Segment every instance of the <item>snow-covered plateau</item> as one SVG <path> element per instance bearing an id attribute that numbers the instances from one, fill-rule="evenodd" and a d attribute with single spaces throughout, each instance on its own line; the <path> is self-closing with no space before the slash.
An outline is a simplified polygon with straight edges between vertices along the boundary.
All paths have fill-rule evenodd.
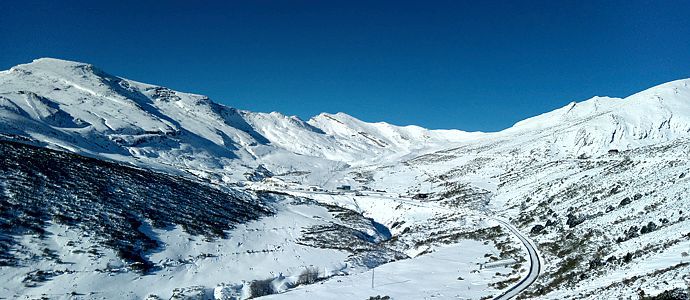
<path id="1" fill-rule="evenodd" d="M 323 113 L 308 120 L 276 113 L 256 113 L 220 105 L 206 97 L 116 77 L 86 63 L 44 58 L 0 72 L 0 282 L 0 299 L 244 299 L 262 297 L 269 299 L 564 299 L 687 299 L 690 275 L 690 78 L 662 84 L 624 98 L 593 97 L 522 121 L 500 132 L 470 132 L 364 122 L 343 113 Z"/>

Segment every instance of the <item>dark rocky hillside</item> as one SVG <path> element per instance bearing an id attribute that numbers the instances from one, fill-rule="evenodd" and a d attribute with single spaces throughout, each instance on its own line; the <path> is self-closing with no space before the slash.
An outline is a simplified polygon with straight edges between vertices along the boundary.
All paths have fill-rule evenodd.
<path id="1" fill-rule="evenodd" d="M 22 263 L 13 254 L 16 237 L 28 234 L 41 236 L 45 234 L 44 228 L 52 222 L 74 226 L 97 237 L 105 245 L 112 248 L 135 269 L 145 272 L 151 271 L 152 265 L 145 255 L 159 247 L 157 240 L 140 230 L 145 221 L 155 228 L 167 228 L 178 225 L 183 227 L 188 233 L 213 238 L 225 237 L 225 232 L 236 225 L 271 214 L 270 209 L 261 201 L 273 196 L 269 194 L 260 195 L 258 199 L 244 194 L 183 178 L 130 167 L 62 152 L 12 142 L 0 141 L 0 266 L 17 265 Z"/>

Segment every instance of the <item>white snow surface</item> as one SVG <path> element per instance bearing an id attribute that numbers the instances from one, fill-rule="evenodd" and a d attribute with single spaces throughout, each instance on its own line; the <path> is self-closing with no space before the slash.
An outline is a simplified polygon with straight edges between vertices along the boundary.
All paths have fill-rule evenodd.
<path id="1" fill-rule="evenodd" d="M 318 115 L 307 121 L 277 113 L 258 113 L 235 109 L 215 103 L 205 96 L 175 91 L 163 87 L 141 83 L 108 74 L 89 64 L 49 58 L 41 58 L 0 73 L 0 128 L 3 133 L 28 137 L 47 147 L 169 171 L 189 171 L 219 181 L 235 181 L 243 179 L 243 173 L 262 164 L 275 173 L 301 171 L 311 173 L 306 178 L 313 180 L 322 179 L 327 173 L 350 166 L 364 166 L 398 161 L 445 148 L 508 140 L 524 155 L 535 149 L 549 148 L 552 155 L 569 156 L 601 154 L 611 149 L 624 150 L 671 140 L 686 135 L 690 127 L 690 80 L 680 80 L 660 85 L 623 99 L 596 97 L 579 103 L 573 102 L 562 108 L 522 121 L 503 131 L 494 133 L 466 132 L 455 130 L 429 130 L 415 126 L 396 126 L 385 123 L 366 123 L 344 113 Z"/>
<path id="2" fill-rule="evenodd" d="M 688 273 L 688 227 L 683 211 L 690 211 L 688 182 L 690 166 L 690 79 L 668 82 L 624 98 L 594 97 L 519 122 L 503 131 L 486 133 L 454 130 L 429 130 L 415 126 L 396 126 L 385 123 L 366 123 L 344 113 L 318 115 L 306 121 L 278 113 L 254 113 L 217 104 L 206 97 L 112 76 L 88 64 L 45 58 L 0 72 L 0 132 L 8 138 L 25 137 L 33 144 L 163 171 L 204 178 L 219 184 L 238 183 L 249 189 L 286 192 L 357 211 L 389 228 L 393 237 L 423 239 L 463 230 L 486 228 L 491 222 L 476 217 L 497 214 L 507 218 L 523 232 L 552 220 L 557 222 L 540 234 L 529 234 L 545 256 L 545 271 L 536 284 L 542 289 L 552 286 L 560 274 L 573 279 L 589 268 L 589 259 L 616 257 L 618 262 L 602 265 L 575 283 L 565 283 L 540 295 L 547 299 L 635 298 L 639 289 L 651 294 L 683 285 L 682 275 Z M 340 251 L 310 248 L 284 239 L 300 236 L 299 228 L 334 218 L 322 210 L 306 214 L 287 208 L 275 217 L 236 229 L 228 241 L 185 243 L 190 237 L 177 229 L 155 233 L 171 247 L 152 255 L 156 261 L 208 252 L 222 253 L 197 264 L 173 267 L 148 278 L 125 273 L 116 275 L 113 284 L 133 284 L 131 298 L 144 297 L 154 285 L 156 294 L 167 297 L 173 289 L 198 285 L 214 289 L 219 299 L 231 294 L 243 280 L 265 279 L 279 273 L 295 277 L 298 268 L 311 263 L 330 275 L 340 275 L 347 255 Z M 267 298 L 364 299 L 371 296 L 389 295 L 396 299 L 475 299 L 500 293 L 492 284 L 506 279 L 484 272 L 472 273 L 474 266 L 487 261 L 483 254 L 499 252 L 494 242 L 460 239 L 448 243 L 436 242 L 400 250 L 412 258 L 376 267 L 379 283 L 370 289 L 371 270 L 358 269 L 313 285 L 302 286 Z M 76 274 L 65 274 L 39 288 L 41 292 L 61 294 L 74 290 L 65 286 L 83 287 L 112 279 L 87 280 Z M 0 295 L 25 294 L 19 278 L 29 269 L 1 269 L 0 279 L 11 278 Z M 590 234 L 582 253 L 556 254 L 550 243 L 563 243 Z M 237 260 L 235 253 L 247 247 L 262 249 L 270 245 L 282 245 L 286 252 Z M 107 261 L 117 262 L 114 254 L 94 263 L 65 252 L 60 254 L 88 272 Z M 660 229 L 616 243 L 632 226 L 641 226 L 654 221 Z M 330 190 L 350 184 L 358 193 L 307 192 L 309 186 Z M 566 216 L 572 212 L 590 217 L 577 227 L 565 226 Z M 256 239 L 244 236 L 248 227 L 274 228 Z M 262 165 L 273 174 L 262 178 L 245 179 Z M 580 259 L 575 269 L 562 273 L 566 259 Z M 442 198 L 429 201 L 411 198 L 428 193 Z M 73 234 L 56 225 L 50 229 L 57 236 Z M 29 247 L 40 242 L 27 237 L 21 243 Z M 641 196 L 626 206 L 620 202 L 637 194 Z M 634 253 L 629 264 L 619 263 L 627 253 Z M 464 224 L 438 222 L 463 217 Z M 406 230 L 422 230 L 411 237 L 405 235 Z M 59 250 L 61 241 L 57 237 L 52 247 Z M 511 238 L 509 243 L 521 247 L 517 239 Z"/>
<path id="3" fill-rule="evenodd" d="M 486 287 L 486 282 L 492 282 L 498 277 L 496 273 L 509 273 L 508 267 L 493 268 L 489 271 L 479 272 L 472 272 L 480 270 L 478 264 L 487 262 L 485 254 L 493 251 L 493 247 L 478 241 L 466 240 L 451 246 L 440 248 L 436 252 L 413 259 L 400 261 L 387 264 L 366 272 L 348 276 L 333 278 L 323 284 L 310 285 L 299 287 L 284 294 L 268 296 L 265 299 L 303 299 L 308 296 L 317 299 L 367 299 L 373 296 L 388 296 L 394 299 L 478 299 L 499 293 L 494 289 Z M 372 286 L 372 271 L 374 281 Z"/>
<path id="4" fill-rule="evenodd" d="M 222 173 L 232 178 L 240 178 L 247 166 L 251 168 L 263 163 L 277 170 L 303 169 L 314 170 L 332 168 L 340 163 L 363 165 L 404 156 L 464 140 L 476 135 L 455 130 L 428 130 L 414 126 L 399 127 L 384 123 L 365 123 L 343 113 L 319 115 L 306 122 L 294 116 L 286 116 L 277 112 L 257 113 L 230 108 L 213 102 L 205 96 L 174 91 L 166 88 L 137 82 L 110 75 L 88 64 L 42 57 L 30 63 L 16 66 L 0 75 L 0 127 L 3 132 L 32 138 L 53 148 L 168 170 L 183 169 L 214 170 L 214 174 Z"/>

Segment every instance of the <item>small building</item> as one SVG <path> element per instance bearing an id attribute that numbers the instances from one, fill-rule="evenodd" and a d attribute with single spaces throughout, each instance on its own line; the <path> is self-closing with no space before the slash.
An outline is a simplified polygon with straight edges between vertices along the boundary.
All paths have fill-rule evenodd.
<path id="1" fill-rule="evenodd" d="M 349 185 L 342 185 L 336 188 L 336 189 L 340 191 L 351 191 L 351 186 Z"/>
<path id="2" fill-rule="evenodd" d="M 317 186 L 309 186 L 308 189 L 308 191 L 317 192 L 323 191 L 324 190 Z"/>
<path id="3" fill-rule="evenodd" d="M 615 149 L 610 149 L 609 151 L 608 149 L 608 154 L 611 155 L 619 154 L 619 150 Z"/>
<path id="4" fill-rule="evenodd" d="M 425 193 L 420 193 L 416 194 L 411 198 L 419 200 L 423 199 L 427 199 L 429 198 L 429 194 Z"/>

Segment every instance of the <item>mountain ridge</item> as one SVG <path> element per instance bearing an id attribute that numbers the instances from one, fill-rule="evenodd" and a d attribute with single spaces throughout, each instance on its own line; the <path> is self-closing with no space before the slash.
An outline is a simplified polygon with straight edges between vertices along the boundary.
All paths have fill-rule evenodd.
<path id="1" fill-rule="evenodd" d="M 312 181 L 344 168 L 393 163 L 442 150 L 484 145 L 501 148 L 514 148 L 523 155 L 542 153 L 562 157 L 597 156 L 612 150 L 627 150 L 673 140 L 690 133 L 690 79 L 683 79 L 657 85 L 624 98 L 595 97 L 579 102 L 572 102 L 558 109 L 525 119 L 504 130 L 495 132 L 466 132 L 458 130 L 429 130 L 415 125 L 397 126 L 385 122 L 367 123 L 341 112 L 333 114 L 321 113 L 307 120 L 277 112 L 265 113 L 237 109 L 220 104 L 203 95 L 179 92 L 160 86 L 142 83 L 111 75 L 90 64 L 50 58 L 39 58 L 30 63 L 18 65 L 0 74 L 0 129 L 3 133 L 39 141 L 44 146 L 90 156 L 173 172 L 190 172 L 219 181 L 234 182 L 244 180 L 244 174 L 263 166 L 277 173 L 298 171 L 310 173 L 305 180 Z"/>
<path id="2" fill-rule="evenodd" d="M 264 164 L 271 164 L 272 157 L 307 156 L 347 163 L 380 160 L 379 156 L 399 156 L 450 141 L 459 141 L 464 133 L 457 131 L 436 131 L 414 126 L 399 127 L 385 123 L 365 123 L 345 114 L 320 114 L 306 121 L 294 116 L 287 116 L 277 112 L 257 113 L 233 108 L 215 103 L 206 96 L 179 92 L 163 87 L 138 82 L 111 75 L 89 64 L 42 57 L 30 63 L 13 67 L 0 75 L 0 105 L 2 109 L 2 126 L 4 132 L 43 140 L 55 147 L 84 154 L 98 155 L 115 160 L 135 161 L 155 157 L 206 152 L 203 163 L 217 166 L 232 165 L 223 158 L 249 162 L 268 156 Z M 408 141 L 417 137 L 425 137 L 422 144 L 414 144 Z M 179 166 L 187 163 L 165 161 Z"/>
<path id="3" fill-rule="evenodd" d="M 280 269 L 297 279 L 296 266 L 319 265 L 326 277 L 346 271 L 349 262 L 360 266 L 359 272 L 388 261 L 411 257 L 400 265 L 413 267 L 447 248 L 464 267 L 461 280 L 454 274 L 429 281 L 416 270 L 408 278 L 442 286 L 434 288 L 450 295 L 466 289 L 477 298 L 495 296 L 526 273 L 524 256 L 515 240 L 491 219 L 500 215 L 533 241 L 544 260 L 540 276 L 521 296 L 553 298 L 634 298 L 640 291 L 655 294 L 680 288 L 690 265 L 686 257 L 690 242 L 687 195 L 690 170 L 690 79 L 665 83 L 623 98 L 593 97 L 516 123 L 506 130 L 490 133 L 430 130 L 415 126 L 399 127 L 382 122 L 369 124 L 343 113 L 323 113 L 306 120 L 277 113 L 256 113 L 220 105 L 203 95 L 191 94 L 111 76 L 88 64 L 41 59 L 0 73 L 0 131 L 2 139 L 29 143 L 167 173 L 189 175 L 190 180 L 249 193 L 279 192 L 275 215 L 239 226 L 225 240 L 189 242 L 195 235 L 164 226 L 153 231 L 168 247 L 141 258 L 163 268 L 133 289 L 140 298 L 153 291 L 167 297 L 185 286 L 208 296 L 214 286 L 213 296 L 221 300 L 236 295 L 267 295 L 248 291 L 257 282 L 286 283 Z M 26 250 L 26 254 L 49 258 L 21 269 L 7 269 L 6 278 L 13 278 L 15 296 L 33 291 L 19 277 L 40 285 L 46 274 L 33 272 L 35 266 L 60 273 L 41 289 L 64 294 L 72 291 L 61 280 L 81 280 L 84 291 L 93 291 L 103 279 L 94 280 L 61 270 L 50 259 L 51 249 L 62 252 L 74 229 L 51 225 L 44 227 L 61 242 L 45 249 L 35 248 L 47 239 L 23 235 L 19 243 L 6 243 Z M 313 292 L 335 298 L 327 286 L 350 294 L 362 292 L 330 279 L 322 285 L 307 286 L 279 295 L 291 299 Z M 173 274 L 187 274 L 191 261 L 201 263 L 209 274 L 223 274 L 198 280 L 177 279 L 164 286 L 151 287 L 147 282 Z M 479 263 L 515 259 L 516 265 L 485 271 L 473 269 Z M 40 170 L 22 175 L 18 183 L 44 183 Z M 473 239 L 476 252 L 467 256 L 459 245 Z M 222 267 L 239 261 L 244 271 L 229 273 Z M 391 286 L 386 291 L 394 296 L 414 292 Z M 33 152 L 60 157 L 62 153 L 31 148 Z M 58 188 L 82 194 L 70 184 L 56 184 Z M 366 250 L 362 256 L 346 254 L 341 249 Z M 13 167 L 5 167 L 6 177 L 14 179 Z M 22 198 L 0 193 L 15 204 Z M 289 251 L 298 251 L 308 257 L 306 261 Z M 124 272 L 118 278 L 130 278 L 136 274 Z M 216 264 L 216 253 L 226 264 Z M 274 265 L 279 256 L 283 260 L 277 269 Z M 284 285 L 274 292 L 291 289 Z M 352 275 L 361 280 L 365 273 Z M 276 245 L 289 249 L 285 254 Z"/>
<path id="4" fill-rule="evenodd" d="M 41 141 L 49 147 L 91 156 L 174 172 L 185 171 L 227 182 L 243 181 L 245 173 L 263 165 L 278 173 L 300 170 L 310 172 L 312 179 L 324 177 L 323 170 L 338 170 L 346 166 L 361 166 L 399 161 L 432 152 L 475 144 L 499 144 L 520 147 L 524 153 L 538 151 L 548 148 L 557 155 L 565 157 L 600 155 L 612 149 L 623 150 L 670 140 L 690 130 L 690 102 L 682 100 L 690 96 L 689 79 L 679 80 L 655 86 L 625 98 L 596 97 L 580 102 L 573 102 L 559 109 L 523 120 L 504 130 L 496 132 L 466 132 L 458 130 L 429 130 L 415 125 L 397 126 L 384 122 L 366 123 L 344 113 L 321 113 L 307 120 L 277 112 L 265 113 L 241 110 L 216 103 L 206 96 L 180 92 L 160 86 L 142 83 L 111 75 L 90 64 L 50 58 L 39 58 L 30 63 L 18 65 L 0 74 L 0 130 L 5 133 Z"/>

